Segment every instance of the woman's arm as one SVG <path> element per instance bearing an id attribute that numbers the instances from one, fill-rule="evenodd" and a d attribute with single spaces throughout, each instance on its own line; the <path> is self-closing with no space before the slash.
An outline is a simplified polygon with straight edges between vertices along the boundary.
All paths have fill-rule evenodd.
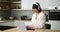
<path id="1" fill-rule="evenodd" d="M 41 19 L 40 20 L 40 24 L 38 24 L 42 27 L 40 28 L 43 28 L 46 22 L 46 16 L 44 14 L 40 17 Z"/>
<path id="2" fill-rule="evenodd" d="M 27 26 L 30 26 L 28 25 L 32 26 L 34 22 L 34 15 L 33 13 L 31 20 Z"/>

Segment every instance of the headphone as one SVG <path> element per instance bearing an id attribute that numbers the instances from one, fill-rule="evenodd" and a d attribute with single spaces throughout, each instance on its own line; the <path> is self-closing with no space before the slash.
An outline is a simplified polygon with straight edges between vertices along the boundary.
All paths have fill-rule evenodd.
<path id="1" fill-rule="evenodd" d="M 40 5 L 37 1 L 35 4 L 37 5 L 39 10 L 40 10 Z"/>

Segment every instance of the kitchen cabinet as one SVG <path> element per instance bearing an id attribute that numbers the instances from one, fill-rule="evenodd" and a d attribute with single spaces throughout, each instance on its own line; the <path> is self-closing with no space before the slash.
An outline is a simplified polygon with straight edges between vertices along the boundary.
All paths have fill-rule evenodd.
<path id="1" fill-rule="evenodd" d="M 49 22 L 51 25 L 51 30 L 60 30 L 60 20 L 49 20 Z"/>
<path id="2" fill-rule="evenodd" d="M 4 2 L 0 2 L 0 10 L 3 9 L 10 9 L 9 6 L 10 8 L 10 3 Z"/>
<path id="3" fill-rule="evenodd" d="M 48 20 L 50 21 L 45 23 L 47 24 L 51 24 L 51 30 L 60 30 L 60 21 L 56 20 Z M 15 25 L 20 28 L 20 25 L 23 25 L 24 28 L 24 25 L 20 23 L 25 23 L 25 27 L 26 26 L 28 25 L 30 21 L 23 20 L 25 21 L 15 21 Z"/>
<path id="4" fill-rule="evenodd" d="M 16 28 L 16 25 L 19 29 L 23 27 L 25 28 L 25 26 L 27 26 L 29 24 L 30 20 L 16 20 L 12 21 L 8 20 L 9 21 L 0 22 L 0 25 L 9 26 L 15 26 Z M 50 21 L 45 23 L 47 24 L 51 24 L 51 30 L 60 30 L 60 21 L 50 20 L 48 20 Z"/>
<path id="5" fill-rule="evenodd" d="M 9 26 L 15 26 L 15 25 L 14 21 L 2 21 L 4 22 L 0 22 L 0 25 Z"/>
<path id="6" fill-rule="evenodd" d="M 21 3 L 11 3 L 11 9 L 21 9 Z"/>
<path id="7" fill-rule="evenodd" d="M 21 9 L 21 0 L 0 0 L 0 10 L 3 9 Z"/>
<path id="8" fill-rule="evenodd" d="M 11 11 L 14 11 L 11 9 L 18 9 L 16 10 L 21 9 L 21 0 L 0 0 L 0 10 L 1 14 L 0 12 L 0 18 L 2 15 L 2 18 L 7 18 L 11 16 Z"/>

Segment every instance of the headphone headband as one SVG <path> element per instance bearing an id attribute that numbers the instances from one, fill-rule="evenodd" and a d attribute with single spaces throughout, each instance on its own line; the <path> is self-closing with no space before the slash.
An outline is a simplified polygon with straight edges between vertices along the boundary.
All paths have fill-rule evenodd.
<path id="1" fill-rule="evenodd" d="M 33 4 L 37 4 L 35 5 L 39 6 L 41 5 L 37 2 Z"/>
<path id="2" fill-rule="evenodd" d="M 40 5 L 37 1 L 36 4 L 37 5 L 39 10 L 40 10 Z"/>
<path id="3" fill-rule="evenodd" d="M 37 5 L 40 6 L 40 5 L 37 1 Z"/>

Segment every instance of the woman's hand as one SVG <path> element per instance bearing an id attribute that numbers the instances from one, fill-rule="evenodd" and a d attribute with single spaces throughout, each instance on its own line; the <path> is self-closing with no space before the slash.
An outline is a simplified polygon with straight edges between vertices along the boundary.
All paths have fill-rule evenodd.
<path id="1" fill-rule="evenodd" d="M 26 26 L 27 29 L 29 30 L 29 29 L 34 31 L 36 29 L 34 27 L 30 26 Z"/>

